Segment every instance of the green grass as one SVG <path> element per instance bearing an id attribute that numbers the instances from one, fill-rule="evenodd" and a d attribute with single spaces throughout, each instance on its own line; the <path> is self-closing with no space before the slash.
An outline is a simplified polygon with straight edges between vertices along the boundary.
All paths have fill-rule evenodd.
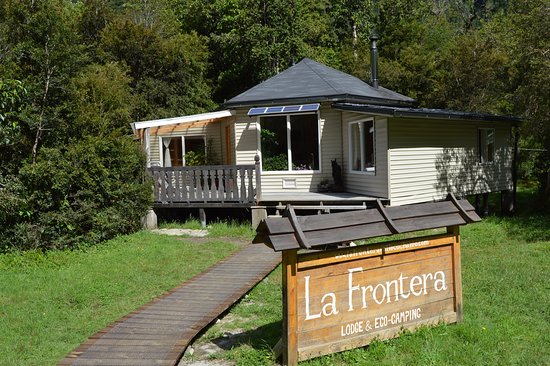
<path id="1" fill-rule="evenodd" d="M 236 245 L 227 242 L 233 239 L 250 240 L 253 234 L 249 226 L 232 223 L 216 223 L 209 225 L 208 241 L 194 244 L 192 238 L 179 238 L 142 232 L 118 238 L 99 246 L 75 251 L 64 251 L 13 253 L 0 255 L 0 365 L 53 365 L 93 333 L 209 266 L 236 249 Z M 425 328 L 413 333 L 407 332 L 397 339 L 375 342 L 366 347 L 306 361 L 302 365 L 550 365 L 550 238 L 550 214 L 541 207 L 531 203 L 532 192 L 524 191 L 519 194 L 521 215 L 513 218 L 488 217 L 482 223 L 462 227 L 462 258 L 464 323 Z M 238 365 L 274 365 L 275 361 L 271 350 L 281 336 L 281 272 L 279 267 L 233 308 L 229 314 L 231 321 L 217 324 L 208 329 L 197 343 L 224 339 L 226 331 L 240 332 L 233 347 L 212 356 L 233 361 Z M 183 227 L 197 229 L 201 225 L 197 222 L 187 222 Z M 182 227 L 178 222 L 163 227 Z"/>
<path id="2" fill-rule="evenodd" d="M 107 325 L 203 270 L 235 250 L 238 246 L 214 237 L 200 244 L 192 244 L 194 240 L 140 232 L 133 235 L 120 237 L 98 246 L 78 251 L 64 251 L 13 253 L 0 255 L 0 365 L 53 365 L 91 335 Z"/>
<path id="3" fill-rule="evenodd" d="M 523 214 L 510 218 L 491 216 L 479 223 L 462 227 L 462 259 L 464 323 L 458 324 L 424 327 L 414 333 L 406 332 L 400 338 L 384 341 L 377 341 L 366 347 L 305 361 L 299 365 L 319 366 L 327 365 L 550 365 L 550 214 L 531 202 L 533 192 L 521 192 L 519 199 L 519 209 Z M 241 331 L 233 348 L 217 353 L 213 357 L 234 361 L 238 365 L 274 365 L 275 361 L 271 350 L 281 336 L 281 273 L 279 268 L 230 311 L 231 322 L 222 322 L 209 329 L 197 343 L 224 339 L 223 333 Z"/>

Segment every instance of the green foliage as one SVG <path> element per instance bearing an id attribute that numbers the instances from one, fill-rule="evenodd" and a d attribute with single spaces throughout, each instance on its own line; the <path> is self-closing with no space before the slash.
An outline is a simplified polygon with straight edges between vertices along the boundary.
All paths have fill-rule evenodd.
<path id="1" fill-rule="evenodd" d="M 275 132 L 270 130 L 266 128 L 262 128 L 261 131 L 262 160 L 262 169 L 265 171 L 280 171 L 288 169 L 288 157 L 286 153 L 280 152 L 283 148 L 279 143 Z"/>
<path id="2" fill-rule="evenodd" d="M 2 247 L 7 248 L 11 246 L 22 249 L 36 249 L 73 247 L 84 244 L 93 244 L 113 237 L 118 234 L 132 232 L 140 227 L 140 219 L 150 205 L 151 195 L 149 182 L 145 179 L 144 164 L 144 157 L 138 146 L 129 138 L 100 138 L 90 137 L 70 145 L 67 149 L 51 148 L 42 148 L 36 163 L 25 163 L 21 169 L 20 176 L 21 185 L 18 194 L 19 200 L 11 204 L 19 203 L 18 217 L 14 217 L 15 212 L 5 219 L 17 223 L 13 226 L 1 226 Z"/>
<path id="3" fill-rule="evenodd" d="M 202 245 L 198 245 L 191 239 L 161 235 L 143 231 L 127 236 L 120 236 L 101 245 L 80 250 L 40 251 L 14 252 L 0 255 L 0 344 L 0 365 L 54 365 L 87 338 L 111 323 L 204 270 L 237 249 L 236 245 L 218 240 L 208 240 Z"/>
<path id="4" fill-rule="evenodd" d="M 186 166 L 197 166 L 204 165 L 206 161 L 206 154 L 203 152 L 189 151 L 185 153 L 184 157 Z"/>
<path id="5" fill-rule="evenodd" d="M 247 89 L 285 69 L 304 57 L 309 57 L 366 80 L 370 79 L 369 36 L 373 30 L 380 35 L 380 81 L 383 86 L 415 98 L 421 106 L 519 115 L 525 118 L 521 131 L 522 147 L 538 150 L 532 154 L 523 152 L 521 166 L 526 177 L 537 179 L 542 190 L 550 197 L 550 157 L 546 151 L 550 151 L 550 62 L 548 57 L 550 24 L 547 0 L 432 1 L 380 0 L 297 0 L 293 1 L 225 0 L 137 0 L 31 1 L 5 0 L 0 3 L 0 196 L 5 199 L 2 220 L 12 223 L 7 230 L 36 243 L 44 224 L 39 220 L 55 222 L 61 229 L 48 232 L 48 236 L 79 230 L 69 218 L 71 210 L 57 203 L 43 218 L 32 210 L 18 185 L 22 168 L 37 162 L 42 150 L 60 158 L 87 137 L 111 138 L 129 134 L 129 122 L 203 112 Z M 264 169 L 286 169 L 286 156 L 275 149 L 263 156 Z M 52 200 L 43 193 L 28 191 L 28 197 L 43 196 L 44 204 Z M 203 161 L 203 156 L 189 156 L 188 160 L 197 164 Z M 98 215 L 97 224 L 108 226 L 109 220 Z M 206 153 L 206 163 L 217 162 L 212 154 Z M 67 164 L 60 163 L 59 168 L 71 169 Z M 59 187 L 65 178 L 60 174 Z M 37 184 L 36 189 L 47 189 Z"/>
<path id="6" fill-rule="evenodd" d="M 132 98 L 130 86 L 131 79 L 122 65 L 112 62 L 103 65 L 93 64 L 86 67 L 72 79 L 71 87 L 70 110 L 73 123 L 68 127 L 70 136 L 76 136 L 80 134 L 100 136 L 106 136 L 112 134 L 122 134 L 130 132 Z"/>

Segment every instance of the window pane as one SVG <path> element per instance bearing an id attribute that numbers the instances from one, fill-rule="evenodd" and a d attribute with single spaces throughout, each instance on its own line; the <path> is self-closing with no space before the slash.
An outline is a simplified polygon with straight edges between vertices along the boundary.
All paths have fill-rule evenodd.
<path id="1" fill-rule="evenodd" d="M 200 137 L 185 137 L 185 166 L 196 166 L 205 165 L 206 161 L 206 157 L 205 144 L 204 138 Z"/>
<path id="2" fill-rule="evenodd" d="M 494 161 L 494 133 L 495 135 L 494 129 L 480 129 L 478 133 L 478 137 L 479 141 L 478 145 L 479 153 L 479 163 L 488 163 Z"/>
<path id="3" fill-rule="evenodd" d="M 263 117 L 260 119 L 261 135 L 262 170 L 266 171 L 273 171 L 288 170 L 288 159 L 287 136 L 287 131 L 286 116 L 277 116 L 273 117 Z"/>
<path id="4" fill-rule="evenodd" d="M 355 123 L 350 125 L 351 131 L 351 142 L 350 140 L 351 148 L 351 154 L 350 158 L 351 164 L 351 169 L 354 171 L 361 171 L 361 144 L 360 123 Z"/>
<path id="5" fill-rule="evenodd" d="M 181 137 L 171 137 L 161 139 L 163 143 L 162 149 L 163 148 L 163 167 L 181 166 L 183 165 L 182 154 L 182 144 Z"/>
<path id="6" fill-rule="evenodd" d="M 494 160 L 494 129 L 489 129 L 491 130 L 487 130 L 487 162 L 493 162 Z"/>
<path id="7" fill-rule="evenodd" d="M 362 126 L 362 130 L 364 147 L 363 152 L 363 163 L 364 161 L 363 167 L 364 171 L 374 171 L 375 163 L 375 157 L 374 134 L 374 130 L 373 121 L 361 122 Z"/>
<path id="8" fill-rule="evenodd" d="M 296 115 L 290 117 L 291 125 L 291 144 L 292 170 L 319 170 L 319 164 L 318 125 L 317 115 L 313 114 L 307 114 L 305 115 Z"/>

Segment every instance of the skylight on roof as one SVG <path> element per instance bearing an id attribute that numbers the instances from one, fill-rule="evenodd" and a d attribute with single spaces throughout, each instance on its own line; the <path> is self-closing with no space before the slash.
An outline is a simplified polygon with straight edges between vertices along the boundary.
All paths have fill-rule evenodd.
<path id="1" fill-rule="evenodd" d="M 310 112 L 319 110 L 321 104 L 317 103 L 315 104 L 295 105 L 287 106 L 265 107 L 257 107 L 251 108 L 248 112 L 248 116 L 264 115 L 269 114 L 284 114 L 289 113 Z"/>

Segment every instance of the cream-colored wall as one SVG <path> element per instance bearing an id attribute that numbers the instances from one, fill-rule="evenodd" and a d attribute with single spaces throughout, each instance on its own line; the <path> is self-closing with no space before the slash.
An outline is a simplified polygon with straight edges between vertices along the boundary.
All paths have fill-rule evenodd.
<path id="1" fill-rule="evenodd" d="M 324 178 L 332 180 L 331 159 L 341 160 L 341 113 L 333 109 L 328 104 L 321 106 L 319 114 L 320 118 L 319 126 L 320 142 L 320 171 L 280 172 L 262 172 L 262 193 L 301 192 L 317 191 L 317 185 Z M 236 159 L 236 164 L 253 164 L 255 155 L 260 154 L 259 147 L 259 132 L 257 128 L 258 117 L 247 117 L 247 109 L 237 111 L 235 127 Z M 296 188 L 283 188 L 284 180 Z"/>
<path id="2" fill-rule="evenodd" d="M 222 164 L 224 157 L 224 150 L 222 150 L 222 140 L 223 136 L 222 123 L 217 122 L 210 123 L 183 129 L 181 127 L 175 128 L 170 132 L 165 126 L 162 132 L 156 133 L 156 129 L 152 128 L 149 130 L 150 134 L 150 160 L 152 166 L 162 166 L 160 147 L 161 142 L 160 141 L 161 137 L 194 136 L 204 136 L 206 144 L 211 146 L 206 150 L 213 153 L 212 161 L 216 164 Z"/>
<path id="3" fill-rule="evenodd" d="M 343 147 L 343 161 L 342 169 L 345 187 L 346 191 L 371 196 L 385 198 L 389 198 L 388 187 L 388 163 L 387 159 L 388 141 L 388 123 L 386 117 L 372 116 L 365 114 L 346 112 L 342 112 L 342 120 L 343 120 L 341 132 L 344 138 Z M 374 117 L 375 126 L 375 172 L 355 172 L 351 171 L 349 163 L 349 148 L 350 144 L 349 137 L 349 124 L 363 120 Z"/>
<path id="4" fill-rule="evenodd" d="M 512 182 L 511 175 L 512 153 L 511 126 L 504 122 L 492 122 L 433 120 L 391 118 L 389 122 L 389 137 L 390 201 L 392 205 L 399 205 L 443 199 L 449 191 L 459 196 L 511 189 Z M 481 165 L 478 161 L 478 128 L 495 128 L 495 158 L 493 163 Z"/>

